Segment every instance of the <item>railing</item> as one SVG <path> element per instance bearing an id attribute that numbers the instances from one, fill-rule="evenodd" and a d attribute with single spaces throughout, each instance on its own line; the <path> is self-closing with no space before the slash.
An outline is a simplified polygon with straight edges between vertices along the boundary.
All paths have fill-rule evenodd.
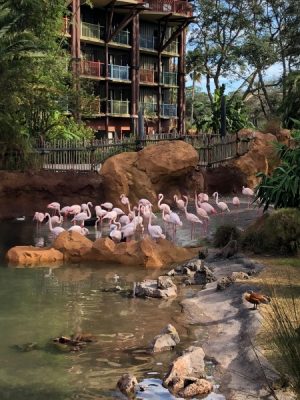
<path id="1" fill-rule="evenodd" d="M 82 109 L 83 109 L 83 113 L 85 116 L 92 115 L 99 115 L 101 112 L 101 106 L 100 99 L 101 98 L 97 97 L 93 99 L 83 99 L 81 103 Z"/>
<path id="2" fill-rule="evenodd" d="M 186 1 L 170 0 L 144 0 L 144 5 L 149 11 L 153 11 L 165 13 L 174 13 L 182 15 L 189 17 L 193 15 L 193 9 L 190 3 Z"/>
<path id="3" fill-rule="evenodd" d="M 162 75 L 161 79 L 161 83 L 165 85 L 169 85 L 176 86 L 177 84 L 177 73 L 171 72 L 163 72 Z"/>
<path id="4" fill-rule="evenodd" d="M 166 47 L 167 48 L 163 51 L 169 53 L 173 53 L 178 54 L 178 40 L 174 40 L 174 41 L 170 43 L 170 45 Z M 167 38 L 166 40 L 168 40 Z"/>
<path id="5" fill-rule="evenodd" d="M 124 31 L 120 31 L 112 40 L 112 42 L 118 43 L 120 44 L 129 45 L 130 43 L 130 34 L 129 30 L 122 30 Z"/>
<path id="6" fill-rule="evenodd" d="M 144 114 L 144 115 L 148 116 L 152 114 L 156 114 L 158 109 L 157 104 L 158 103 L 154 103 L 147 102 L 143 103 L 142 102 L 142 107 Z"/>
<path id="7" fill-rule="evenodd" d="M 85 22 L 81 22 L 81 37 L 86 37 L 95 39 L 100 40 L 104 40 L 104 26 L 102 26 L 99 24 L 93 24 Z"/>
<path id="8" fill-rule="evenodd" d="M 62 34 L 65 35 L 70 35 L 70 19 L 68 17 L 64 17 L 63 20 Z"/>
<path id="9" fill-rule="evenodd" d="M 161 107 L 161 116 L 164 117 L 177 117 L 177 105 L 171 104 L 162 104 Z"/>
<path id="10" fill-rule="evenodd" d="M 125 80 L 125 81 L 129 80 L 129 75 L 130 67 L 128 66 L 118 66 L 120 65 L 109 64 L 108 67 L 108 74 L 110 78 L 120 80 Z"/>
<path id="11" fill-rule="evenodd" d="M 140 38 L 140 48 L 148 49 L 153 50 L 157 50 L 158 48 L 158 38 L 156 37 L 150 37 L 143 35 L 141 35 Z"/>
<path id="12" fill-rule="evenodd" d="M 111 156 L 127 151 L 137 151 L 137 145 L 145 146 L 168 140 L 182 140 L 192 145 L 199 152 L 199 161 L 198 165 L 202 167 L 215 167 L 248 152 L 251 146 L 252 138 L 239 139 L 237 135 L 227 134 L 223 139 L 218 135 L 204 134 L 180 136 L 176 134 L 155 134 L 147 136 L 143 139 L 137 141 L 134 137 L 120 140 L 119 139 L 85 140 L 77 141 L 69 140 L 37 141 L 33 146 L 32 153 L 25 156 L 22 149 L 10 151 L 6 150 L 4 145 L 0 146 L 0 169 L 19 170 L 24 170 L 30 168 L 58 171 L 97 171 L 105 160 Z"/>
<path id="13" fill-rule="evenodd" d="M 157 73 L 158 72 L 153 70 L 147 69 L 140 69 L 140 82 L 149 83 L 155 83 L 156 81 Z"/>
<path id="14" fill-rule="evenodd" d="M 129 113 L 129 104 L 130 104 L 129 100 L 109 100 L 108 103 L 108 113 L 114 115 L 128 115 Z"/>
<path id="15" fill-rule="evenodd" d="M 83 60 L 85 61 L 81 61 L 81 74 L 87 76 L 99 77 L 103 77 L 105 76 L 104 69 L 104 63 L 99 62 L 89 61 Z"/>

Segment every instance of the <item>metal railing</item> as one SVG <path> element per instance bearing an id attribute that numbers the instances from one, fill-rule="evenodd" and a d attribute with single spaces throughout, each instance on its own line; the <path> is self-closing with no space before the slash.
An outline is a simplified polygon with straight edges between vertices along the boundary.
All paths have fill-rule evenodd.
<path id="1" fill-rule="evenodd" d="M 130 34 L 129 30 L 121 30 L 112 40 L 112 42 L 120 44 L 129 45 L 130 43 Z"/>
<path id="2" fill-rule="evenodd" d="M 99 24 L 94 24 L 86 22 L 81 22 L 81 36 L 95 39 L 100 40 L 104 40 L 104 26 L 103 26 Z"/>
<path id="3" fill-rule="evenodd" d="M 83 60 L 82 62 L 81 60 L 81 74 L 85 76 L 102 77 L 106 76 L 105 75 L 104 63 L 92 61 Z"/>
<path id="4" fill-rule="evenodd" d="M 164 117 L 177 117 L 177 105 L 173 104 L 162 104 L 161 107 L 161 116 Z"/>
<path id="5" fill-rule="evenodd" d="M 190 3 L 186 1 L 170 0 L 144 0 L 144 5 L 149 11 L 153 11 L 165 13 L 174 13 L 190 17 L 193 13 L 193 9 L 191 4 Z"/>
<path id="6" fill-rule="evenodd" d="M 127 66 L 123 66 L 111 64 L 109 64 L 108 67 L 108 76 L 112 79 L 122 80 L 126 81 L 129 80 L 129 76 L 130 68 L 127 64 Z"/>
<path id="7" fill-rule="evenodd" d="M 148 116 L 152 114 L 157 114 L 158 108 L 158 107 L 157 103 L 145 102 L 143 104 L 142 102 L 142 107 L 144 115 Z"/>
<path id="8" fill-rule="evenodd" d="M 151 37 L 146 36 L 144 35 L 140 35 L 140 48 L 148 49 L 153 50 L 157 50 L 158 48 L 158 38 L 153 36 Z"/>
<path id="9" fill-rule="evenodd" d="M 201 134 L 180 136 L 177 134 L 164 133 L 150 135 L 138 140 L 134 137 L 120 139 L 84 140 L 79 141 L 69 140 L 59 140 L 45 141 L 37 140 L 33 145 L 32 152 L 25 154 L 22 149 L 14 150 L 7 150 L 4 145 L 0 146 L 0 169 L 15 170 L 35 169 L 40 170 L 65 171 L 97 171 L 105 160 L 113 155 L 128 151 L 137 151 L 137 145 L 145 146 L 168 140 L 182 140 L 192 145 L 199 152 L 199 160 L 198 165 L 202 167 L 214 167 L 225 163 L 230 160 L 243 155 L 249 151 L 253 138 L 239 138 L 237 134 L 227 134 L 224 138 L 218 135 L 202 133 Z"/>
<path id="10" fill-rule="evenodd" d="M 147 83 L 156 83 L 157 79 L 157 71 L 156 71 L 149 69 L 140 69 L 140 82 Z"/>
<path id="11" fill-rule="evenodd" d="M 129 113 L 129 107 L 130 103 L 129 100 L 108 100 L 108 113 L 114 115 L 128 115 Z"/>
<path id="12" fill-rule="evenodd" d="M 163 72 L 161 78 L 161 83 L 165 85 L 176 86 L 177 84 L 177 73 L 175 72 Z"/>

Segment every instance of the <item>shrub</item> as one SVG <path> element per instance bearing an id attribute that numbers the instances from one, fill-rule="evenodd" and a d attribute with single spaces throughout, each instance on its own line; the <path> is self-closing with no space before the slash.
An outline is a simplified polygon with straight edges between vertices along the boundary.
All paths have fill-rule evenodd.
<path id="1" fill-rule="evenodd" d="M 296 209 L 281 209 L 270 214 L 266 214 L 247 229 L 242 236 L 242 247 L 249 250 L 259 253 L 267 252 L 272 254 L 293 255 L 298 253 L 300 246 L 300 211 Z"/>
<path id="2" fill-rule="evenodd" d="M 240 232 L 235 226 L 231 225 L 223 225 L 218 227 L 215 233 L 214 238 L 214 246 L 217 247 L 223 247 L 231 240 L 239 240 L 240 236 Z"/>

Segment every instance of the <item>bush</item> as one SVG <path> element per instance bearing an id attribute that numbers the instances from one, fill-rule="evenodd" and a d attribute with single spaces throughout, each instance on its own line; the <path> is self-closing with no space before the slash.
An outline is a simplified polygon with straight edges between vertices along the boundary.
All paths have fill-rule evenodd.
<path id="1" fill-rule="evenodd" d="M 242 236 L 241 240 L 243 248 L 258 253 L 268 252 L 268 253 L 280 255 L 296 255 L 300 248 L 300 211 L 296 209 L 281 209 L 270 214 L 266 214 L 247 229 Z"/>
<path id="2" fill-rule="evenodd" d="M 217 247 L 224 247 L 231 240 L 239 240 L 240 236 L 241 236 L 240 232 L 235 226 L 231 225 L 223 225 L 218 227 L 215 233 L 214 238 L 214 246 Z"/>

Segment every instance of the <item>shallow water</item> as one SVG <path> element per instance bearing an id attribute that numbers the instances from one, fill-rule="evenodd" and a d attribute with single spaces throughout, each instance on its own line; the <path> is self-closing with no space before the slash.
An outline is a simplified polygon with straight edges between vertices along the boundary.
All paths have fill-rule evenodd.
<path id="1" fill-rule="evenodd" d="M 8 248 L 14 245 L 46 245 L 51 243 L 52 238 L 45 225 L 38 232 L 32 221 L 14 222 L 0 222 L 0 248 L 2 259 L 0 263 L 0 400 L 85 400 L 116 399 L 120 396 L 115 389 L 116 382 L 124 372 L 133 372 L 147 389 L 138 395 L 138 399 L 175 399 L 160 384 L 170 362 L 181 350 L 191 344 L 200 344 L 205 338 L 205 332 L 195 334 L 193 329 L 184 327 L 179 301 L 182 296 L 192 295 L 195 288 L 181 289 L 178 299 L 165 301 L 150 299 L 145 300 L 125 297 L 120 294 L 102 291 L 117 286 L 113 275 L 118 274 L 120 278 L 117 284 L 124 288 L 132 288 L 134 282 L 147 278 L 156 278 L 162 271 L 133 267 L 101 264 L 67 265 L 57 268 L 14 268 L 6 266 L 3 257 Z M 174 324 L 178 331 L 182 341 L 175 351 L 154 355 L 147 353 L 145 349 L 151 341 L 168 323 Z M 61 335 L 66 336 L 76 332 L 89 332 L 96 336 L 97 342 L 87 345 L 83 351 L 74 353 L 60 353 L 51 345 L 51 339 Z M 243 209 L 224 216 L 213 216 L 210 221 L 210 234 L 219 225 L 230 222 L 242 227 L 250 223 L 257 214 L 255 210 L 247 210 L 244 203 Z M 191 242 L 189 225 L 185 223 L 177 235 L 177 243 L 185 245 L 198 242 L 203 236 L 202 227 L 197 228 L 195 237 Z M 15 346 L 30 342 L 37 342 L 38 349 L 26 352 L 18 351 Z M 90 238 L 94 239 L 100 234 L 91 230 Z M 209 400 L 219 399 L 218 395 L 210 395 Z M 104 228 L 103 235 L 108 233 Z"/>

